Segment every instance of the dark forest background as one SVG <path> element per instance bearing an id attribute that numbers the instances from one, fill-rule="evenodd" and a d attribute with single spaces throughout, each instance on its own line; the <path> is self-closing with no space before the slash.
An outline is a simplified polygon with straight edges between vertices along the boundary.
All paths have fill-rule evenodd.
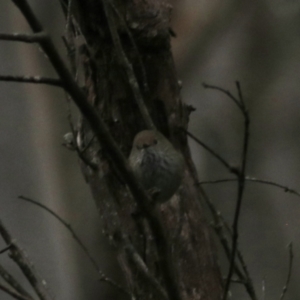
<path id="1" fill-rule="evenodd" d="M 251 118 L 251 131 L 247 175 L 274 181 L 300 190 L 300 22 L 300 2 L 295 0 L 226 1 L 216 0 L 173 0 L 173 29 L 177 35 L 173 40 L 173 51 L 179 76 L 183 83 L 182 94 L 183 100 L 197 109 L 191 116 L 189 130 L 233 163 L 238 163 L 242 146 L 242 118 L 236 107 L 219 92 L 203 89 L 202 83 L 215 84 L 235 92 L 235 81 L 240 80 Z M 20 244 L 26 249 L 40 274 L 48 283 L 51 292 L 58 299 L 98 299 L 99 292 L 103 293 L 103 299 L 117 299 L 117 295 L 104 283 L 99 283 L 95 272 L 70 235 L 53 217 L 36 207 L 16 198 L 20 195 L 29 196 L 47 205 L 69 221 L 99 262 L 103 270 L 117 281 L 122 281 L 115 257 L 114 249 L 101 234 L 101 225 L 93 200 L 81 174 L 76 155 L 62 147 L 63 136 L 69 129 L 67 118 L 67 106 L 64 93 L 61 89 L 45 86 L 0 82 L 0 215 Z M 275 188 L 254 183 L 247 183 L 240 225 L 240 245 L 259 296 L 262 295 L 262 282 L 265 281 L 265 299 L 279 299 L 288 272 L 288 243 L 293 242 L 295 256 L 291 283 L 285 300 L 300 299 L 299 279 L 300 227 L 300 198 Z M 0 41 L 0 74 L 27 75 L 55 75 L 38 46 Z M 64 33 L 65 27 L 59 1 L 42 1 L 32 0 L 30 3 L 64 55 L 65 51 L 61 37 Z M 233 177 L 222 165 L 199 146 L 191 142 L 191 147 L 201 181 Z M 232 220 L 237 190 L 235 182 L 204 186 L 212 200 L 228 221 Z M 29 32 L 29 28 L 20 13 L 10 1 L 0 1 L 0 32 Z M 232 285 L 233 299 L 248 299 L 242 286 Z M 19 274 L 16 268 L 4 255 L 0 259 L 3 265 Z M 220 263 L 225 270 L 227 265 L 220 249 Z M 8 296 L 0 294 L 0 298 L 7 300 Z M 0 248 L 5 245 L 0 240 Z"/>

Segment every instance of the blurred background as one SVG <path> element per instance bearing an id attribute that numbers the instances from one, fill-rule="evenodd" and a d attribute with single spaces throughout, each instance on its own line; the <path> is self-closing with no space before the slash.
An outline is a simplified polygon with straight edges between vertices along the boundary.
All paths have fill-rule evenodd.
<path id="1" fill-rule="evenodd" d="M 235 81 L 240 81 L 250 116 L 250 141 L 247 174 L 262 179 L 271 180 L 299 190 L 300 156 L 300 1 L 292 0 L 239 0 L 173 0 L 174 9 L 172 27 L 178 36 L 172 41 L 179 79 L 183 82 L 182 96 L 184 101 L 197 109 L 191 116 L 189 130 L 233 164 L 239 165 L 243 138 L 243 118 L 234 104 L 221 93 L 203 88 L 203 82 L 220 86 L 236 94 Z M 123 298 L 104 283 L 100 283 L 96 273 L 67 230 L 51 216 L 37 207 L 18 199 L 19 195 L 27 196 L 46 204 L 70 223 L 96 258 L 103 271 L 118 282 L 122 282 L 116 259 L 115 251 L 102 236 L 101 224 L 88 188 L 81 174 L 75 154 L 62 147 L 63 135 L 69 131 L 65 94 L 58 88 L 35 85 L 0 82 L 0 208 L 0 216 L 20 245 L 26 250 L 39 273 L 48 283 L 50 292 L 57 299 L 100 299 L 119 299 Z M 241 215 L 239 244 L 260 299 L 279 299 L 288 273 L 288 243 L 293 241 L 294 261 L 291 282 L 285 300 L 300 299 L 300 289 L 297 283 L 300 277 L 299 259 L 300 247 L 300 199 L 279 189 L 256 183 L 247 183 Z M 33 45 L 0 41 L 0 74 L 56 76 L 54 72 L 41 51 Z M 31 0 L 30 3 L 64 55 L 65 51 L 61 38 L 64 33 L 64 21 L 58 0 L 44 2 Z M 194 142 L 189 141 L 201 181 L 229 178 L 233 177 L 218 161 Z M 228 222 L 232 222 L 238 186 L 233 182 L 204 186 L 207 193 Z M 0 1 L 0 32 L 30 32 L 26 22 L 11 1 Z M 0 256 L 0 263 L 21 279 L 21 274 L 5 254 Z M 232 284 L 232 299 L 249 299 L 241 285 Z M 225 276 L 228 266 L 219 248 L 220 262 Z M 0 299 L 11 299 L 0 292 Z M 265 296 L 262 291 L 262 281 L 265 281 Z M 5 244 L 0 240 L 0 250 Z"/>

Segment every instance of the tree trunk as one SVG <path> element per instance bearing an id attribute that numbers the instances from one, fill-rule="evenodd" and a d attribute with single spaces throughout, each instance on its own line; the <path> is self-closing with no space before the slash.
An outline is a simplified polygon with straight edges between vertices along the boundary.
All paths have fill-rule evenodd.
<path id="1" fill-rule="evenodd" d="M 172 7 L 163 0 L 119 0 L 112 5 L 108 2 L 108 10 L 119 36 L 125 54 L 132 66 L 146 105 L 156 126 L 185 157 L 185 170 L 183 182 L 176 195 L 169 201 L 157 206 L 157 217 L 163 226 L 163 233 L 167 246 L 169 271 L 177 299 L 220 300 L 222 292 L 222 282 L 214 251 L 210 230 L 205 218 L 197 188 L 198 178 L 191 158 L 186 135 L 179 127 L 188 128 L 189 107 L 183 104 L 180 97 L 180 85 L 177 78 L 170 46 L 170 27 L 169 23 Z M 105 227 L 104 232 L 119 249 L 119 260 L 126 278 L 128 291 L 137 299 L 166 299 L 172 295 L 158 255 L 157 238 L 143 215 L 138 209 L 135 201 L 117 170 L 111 167 L 85 120 L 79 127 L 80 142 L 89 147 L 84 152 L 86 159 L 97 165 L 97 170 L 82 162 L 82 168 L 86 179 L 89 184 Z M 69 38 L 69 46 L 73 47 L 71 35 L 80 37 L 74 42 L 80 62 L 80 67 L 84 75 L 84 86 L 89 100 L 102 117 L 124 155 L 128 158 L 135 134 L 147 127 L 141 115 L 132 90 L 132 79 L 128 74 L 124 65 L 124 58 L 115 46 L 102 1 L 98 0 L 74 0 L 71 9 L 65 8 L 65 13 L 71 12 Z"/>

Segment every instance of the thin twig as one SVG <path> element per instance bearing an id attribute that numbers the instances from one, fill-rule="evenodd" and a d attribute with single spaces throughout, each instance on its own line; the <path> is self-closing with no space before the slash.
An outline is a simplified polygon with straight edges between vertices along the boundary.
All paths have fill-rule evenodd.
<path id="1" fill-rule="evenodd" d="M 81 150 L 81 154 L 84 154 L 91 145 L 95 138 L 95 134 L 90 140 L 83 148 L 84 149 L 79 149 Z"/>
<path id="2" fill-rule="evenodd" d="M 238 170 L 230 165 L 223 157 L 214 150 L 208 146 L 194 135 L 182 127 L 179 128 L 183 131 L 191 138 L 197 143 L 200 145 L 212 155 L 217 159 L 231 172 L 235 174 L 237 174 Z"/>
<path id="3" fill-rule="evenodd" d="M 247 291 L 252 300 L 257 299 L 256 293 L 253 284 L 252 280 L 249 273 L 248 268 L 246 264 L 243 256 L 240 250 L 237 247 L 237 257 L 244 273 L 242 279 L 244 276 L 245 286 Z M 219 227 L 225 228 L 232 239 L 232 231 L 229 225 L 219 211 L 217 211 L 210 199 L 206 196 L 206 201 L 208 201 L 211 203 L 207 203 L 211 206 L 210 208 L 217 217 L 219 221 L 218 220 Z M 229 243 L 225 236 L 226 235 L 223 235 L 226 240 L 227 244 Z M 223 241 L 223 244 L 225 244 L 225 241 Z M 227 246 L 227 248 L 230 249 L 228 245 Z M 225 247 L 225 245 L 222 246 Z M 222 234 L 221 237 L 222 239 Z"/>
<path id="4" fill-rule="evenodd" d="M 1 250 L 0 253 L 1 254 L 5 253 L 7 251 L 11 248 L 11 245 L 8 245 L 8 246 Z"/>
<path id="5" fill-rule="evenodd" d="M 45 290 L 45 280 L 39 280 L 37 275 L 32 265 L 29 261 L 23 250 L 18 246 L 11 236 L 9 232 L 4 225 L 0 219 L 0 234 L 6 243 L 6 244 L 11 245 L 10 252 L 10 256 L 18 266 L 33 288 L 38 296 L 40 300 L 44 300 L 49 299 L 49 295 L 48 297 Z"/>
<path id="6" fill-rule="evenodd" d="M 242 106 L 240 101 L 239 100 L 241 99 L 238 99 L 229 91 L 220 87 L 204 83 L 203 82 L 203 87 L 209 89 L 211 89 L 219 91 L 225 94 L 237 105 L 239 109 L 242 109 Z"/>
<path id="7" fill-rule="evenodd" d="M 84 154 L 84 153 L 89 147 L 93 140 L 94 140 L 95 136 L 93 136 L 86 146 L 82 149 L 79 147 L 76 136 L 78 134 L 78 130 L 77 132 L 74 127 L 71 126 L 73 132 L 74 142 L 74 148 L 77 153 L 77 154 L 79 157 L 83 162 L 85 164 L 90 167 L 93 171 L 97 171 L 98 169 L 98 165 L 92 161 L 87 158 Z"/>
<path id="8" fill-rule="evenodd" d="M 38 33 L 25 34 L 17 33 L 8 34 L 4 33 L 0 33 L 0 40 L 9 41 L 15 41 L 29 43 L 38 43 L 43 39 L 44 39 L 46 35 L 44 32 L 40 32 Z"/>
<path id="9" fill-rule="evenodd" d="M 232 239 L 232 231 L 229 225 L 224 218 L 220 212 L 215 207 L 203 189 L 200 189 L 211 211 L 215 216 L 218 221 L 217 223 L 220 224 L 221 227 L 226 229 L 228 234 Z M 238 248 L 237 251 L 237 257 L 244 273 L 245 279 L 247 285 L 246 288 L 248 292 L 251 297 L 257 298 L 255 294 L 256 294 L 253 286 L 252 280 L 248 271 L 248 268 L 241 252 Z M 229 246 L 226 247 L 229 249 Z M 226 239 L 225 234 L 224 237 Z"/>
<path id="10" fill-rule="evenodd" d="M 233 279 L 232 277 L 231 282 L 234 283 L 240 284 L 244 285 L 245 283 L 245 281 L 238 279 Z M 226 279 L 225 277 L 224 279 Z"/>
<path id="11" fill-rule="evenodd" d="M 1 265 L 0 266 L 0 276 L 16 291 L 20 294 L 30 299 L 33 299 L 31 295 L 27 292 L 19 282 Z"/>
<path id="12" fill-rule="evenodd" d="M 242 267 L 249 282 L 250 290 L 249 296 L 251 292 L 255 296 L 255 292 L 245 263 L 242 256 L 239 252 L 237 248 L 238 240 L 238 226 L 239 220 L 242 201 L 244 192 L 245 182 L 246 181 L 245 176 L 248 149 L 249 137 L 249 126 L 250 122 L 249 117 L 248 110 L 245 104 L 239 82 L 236 82 L 237 89 L 239 98 L 236 98 L 231 92 L 220 87 L 206 84 L 203 84 L 204 88 L 208 88 L 220 91 L 228 96 L 237 106 L 240 110 L 244 118 L 244 126 L 243 147 L 241 161 L 241 167 L 239 171 L 237 168 L 232 168 L 221 156 L 207 146 L 207 145 L 193 137 L 194 139 L 220 161 L 223 165 L 237 176 L 238 186 L 238 193 L 235 210 L 234 219 L 232 227 L 232 233 L 230 229 L 228 230 L 232 235 L 232 247 L 229 267 L 226 284 L 224 289 L 223 300 L 226 300 L 228 294 L 232 276 L 235 269 L 236 270 L 235 257 L 238 252 L 238 257 L 241 263 Z"/>
<path id="13" fill-rule="evenodd" d="M 128 59 L 123 49 L 121 41 L 114 21 L 112 15 L 110 11 L 110 0 L 103 0 L 103 5 L 108 22 L 108 25 L 114 45 L 118 54 L 120 60 L 127 74 L 129 83 L 135 98 L 137 104 L 139 108 L 144 121 L 149 129 L 156 129 L 156 128 L 152 120 L 148 110 L 146 106 L 141 92 L 139 86 L 138 82 L 133 69 L 132 65 Z"/>
<path id="14" fill-rule="evenodd" d="M 283 300 L 287 292 L 291 277 L 293 262 L 293 256 L 294 258 L 293 249 L 293 244 L 291 243 L 290 242 L 288 246 L 289 250 L 289 262 L 288 273 L 285 285 L 283 288 L 282 295 L 281 293 L 280 300 Z"/>
<path id="15" fill-rule="evenodd" d="M 296 190 L 288 187 L 288 186 L 283 185 L 272 181 L 246 176 L 245 179 L 245 181 L 264 184 L 280 188 L 281 189 L 285 192 L 293 194 L 299 197 L 300 197 L 300 193 Z M 213 180 L 207 181 L 203 181 L 199 182 L 199 185 L 210 184 L 214 184 L 230 182 L 235 182 L 239 179 L 235 178 L 224 178 L 226 179 Z"/>
<path id="16" fill-rule="evenodd" d="M 168 300 L 170 298 L 168 298 L 165 290 L 164 290 L 159 282 L 155 277 L 149 270 L 147 266 L 132 244 L 128 238 L 124 235 L 120 236 L 120 241 L 129 262 L 129 263 L 133 264 L 140 276 L 144 277 L 151 287 L 159 296 L 159 300 L 160 299 Z"/>
<path id="17" fill-rule="evenodd" d="M 82 160 L 84 164 L 90 167 L 93 171 L 97 171 L 98 169 L 98 165 L 95 163 L 87 159 L 83 154 L 80 149 L 76 146 L 75 149 L 77 153 L 77 154 L 81 160 Z"/>
<path id="18" fill-rule="evenodd" d="M 32 298 L 29 298 L 18 293 L 0 283 L 0 290 L 1 290 L 13 297 L 14 299 L 23 300 L 32 300 Z"/>
<path id="19" fill-rule="evenodd" d="M 199 187 L 199 190 L 209 209 L 214 219 L 214 223 L 213 227 L 218 237 L 226 255 L 229 261 L 231 257 L 231 252 L 230 250 L 229 241 L 226 236 L 223 229 L 225 228 L 228 232 L 232 238 L 232 232 L 226 221 L 224 219 L 221 214 L 216 208 L 206 193 L 203 188 Z M 252 300 L 258 300 L 253 284 L 252 279 L 251 279 L 241 253 L 239 249 L 237 249 L 237 254 L 243 270 L 244 274 L 242 272 L 236 261 L 235 260 L 234 270 L 236 274 L 239 278 L 242 283 L 244 284 L 245 288 Z"/>
<path id="20" fill-rule="evenodd" d="M 241 161 L 241 168 L 240 173 L 239 171 L 237 175 L 238 181 L 238 194 L 237 198 L 233 224 L 232 227 L 233 236 L 232 237 L 232 250 L 230 264 L 227 279 L 224 290 L 223 300 L 226 300 L 227 296 L 230 286 L 232 275 L 233 275 L 235 258 L 237 250 L 238 240 L 238 230 L 239 220 L 244 191 L 245 185 L 245 175 L 247 158 L 249 138 L 249 125 L 250 123 L 248 111 L 245 105 L 239 82 L 236 82 L 236 84 L 239 96 L 239 101 L 236 102 L 237 106 L 239 107 L 243 115 L 244 119 L 244 126 L 243 147 Z M 233 100 L 230 93 L 228 94 L 223 90 L 221 91 L 225 93 Z"/>
<path id="21" fill-rule="evenodd" d="M 240 82 L 238 81 L 236 81 L 236 85 L 238 92 L 239 98 L 238 105 L 240 102 L 241 106 L 241 110 L 243 114 L 245 114 L 247 110 L 247 108 L 246 108 L 242 92 Z"/>
<path id="22" fill-rule="evenodd" d="M 72 226 L 56 213 L 45 205 L 39 202 L 27 197 L 23 196 L 19 196 L 18 198 L 24 200 L 44 209 L 46 211 L 56 218 L 72 235 L 72 236 L 77 243 L 81 248 L 90 261 L 93 266 L 96 270 L 100 277 L 100 281 L 106 282 L 121 292 L 127 295 L 129 295 L 129 293 L 123 288 L 110 278 L 105 275 L 100 269 L 97 262 L 96 261 L 90 253 L 88 249 L 87 248 L 73 229 Z"/>
<path id="23" fill-rule="evenodd" d="M 25 83 L 44 84 L 60 87 L 63 87 L 63 84 L 61 80 L 59 79 L 42 77 L 40 76 L 25 76 L 5 75 L 0 75 L 0 81 L 16 82 Z"/>
<path id="24" fill-rule="evenodd" d="M 61 144 L 64 146 L 68 149 L 76 152 L 78 156 L 83 162 L 85 165 L 90 167 L 93 171 L 97 171 L 98 169 L 98 165 L 87 158 L 84 154 L 84 152 L 88 149 L 87 145 L 83 150 L 80 149 L 77 141 L 77 137 L 78 131 L 75 131 L 74 127 L 73 126 L 71 122 L 70 125 L 72 132 L 70 132 L 64 135 L 64 142 Z M 93 138 L 89 141 L 89 145 L 93 139 Z"/>
<path id="25" fill-rule="evenodd" d="M 211 212 L 214 219 L 213 227 L 223 247 L 225 254 L 229 260 L 231 256 L 230 245 L 229 247 L 229 242 L 223 231 L 224 226 L 220 217 L 220 213 L 216 210 L 210 199 L 205 195 L 202 193 L 203 197 L 205 200 Z M 245 282 L 244 276 L 240 270 L 238 265 L 235 262 L 235 271 L 237 275 L 240 279 L 241 281 Z"/>
<path id="26" fill-rule="evenodd" d="M 257 299 L 256 294 L 251 277 L 250 276 L 247 265 L 246 264 L 243 256 L 241 251 L 238 248 L 237 250 L 237 257 L 241 265 L 243 271 L 246 278 L 246 285 L 248 293 L 253 296 L 253 299 Z"/>

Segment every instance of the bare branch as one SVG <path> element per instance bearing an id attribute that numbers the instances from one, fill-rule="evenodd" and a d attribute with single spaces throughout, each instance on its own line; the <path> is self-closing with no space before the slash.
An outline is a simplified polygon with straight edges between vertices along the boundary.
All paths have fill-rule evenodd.
<path id="1" fill-rule="evenodd" d="M 33 299 L 32 297 L 22 286 L 5 268 L 1 265 L 0 266 L 0 276 L 15 290 L 20 294 L 28 298 L 29 299 Z"/>
<path id="2" fill-rule="evenodd" d="M 169 298 L 167 296 L 166 291 L 162 288 L 161 284 L 157 281 L 153 274 L 151 274 L 147 266 L 132 244 L 129 240 L 125 235 L 120 236 L 120 241 L 124 249 L 127 256 L 129 262 L 133 264 L 139 273 L 140 276 L 143 276 L 153 289 L 159 295 L 160 299 L 168 300 Z"/>
<path id="3" fill-rule="evenodd" d="M 215 220 L 215 224 L 214 228 L 218 236 L 226 254 L 230 253 L 229 243 L 225 235 L 222 231 L 224 227 L 232 239 L 232 231 L 230 227 L 222 215 L 216 208 L 203 189 L 199 188 Z M 257 299 L 256 292 L 255 292 L 252 280 L 248 271 L 248 268 L 241 252 L 237 247 L 237 257 L 243 270 L 244 274 L 235 269 L 237 274 L 241 280 L 244 280 L 246 289 L 252 300 Z M 235 263 L 235 268 L 239 267 Z M 229 254 L 228 258 L 230 258 L 230 254 Z"/>
<path id="4" fill-rule="evenodd" d="M 203 82 L 203 87 L 207 89 L 211 89 L 219 91 L 225 94 L 237 105 L 239 109 L 242 109 L 242 106 L 240 100 L 242 99 L 237 99 L 231 92 L 227 90 L 217 86 L 211 85 L 204 83 Z"/>
<path id="5" fill-rule="evenodd" d="M 288 289 L 289 284 L 290 282 L 292 269 L 293 263 L 293 256 L 294 258 L 293 249 L 293 244 L 291 243 L 290 242 L 288 246 L 289 250 L 289 262 L 288 273 L 285 285 L 283 288 L 282 295 L 281 293 L 280 300 L 283 300 L 285 296 Z"/>
<path id="6" fill-rule="evenodd" d="M 217 159 L 231 172 L 235 174 L 239 173 L 238 172 L 238 170 L 230 165 L 222 156 L 217 153 L 203 142 L 191 133 L 184 128 L 182 127 L 179 128 L 183 131 L 197 143 L 200 145 L 212 155 Z"/>
<path id="7" fill-rule="evenodd" d="M 121 292 L 127 295 L 129 295 L 129 293 L 115 282 L 104 274 L 100 269 L 97 262 L 96 261 L 90 253 L 88 249 L 87 248 L 73 229 L 72 226 L 56 213 L 45 205 L 39 202 L 27 197 L 23 196 L 19 196 L 18 198 L 24 200 L 33 204 L 43 209 L 49 213 L 57 219 L 72 235 L 72 236 L 77 243 L 81 248 L 88 258 L 93 266 L 96 270 L 100 277 L 100 281 L 106 282 Z"/>
<path id="8" fill-rule="evenodd" d="M 0 219 L 0 234 L 6 243 L 6 244 L 11 245 L 10 252 L 10 256 L 18 266 L 33 288 L 38 296 L 40 300 L 45 300 L 50 298 L 46 296 L 45 285 L 46 285 L 45 280 L 39 280 L 37 275 L 31 263 L 29 262 L 27 257 L 24 252 L 16 243 L 12 238 L 9 232 L 4 225 Z"/>
<path id="9" fill-rule="evenodd" d="M 250 276 L 247 265 L 246 264 L 243 256 L 241 251 L 237 248 L 237 257 L 241 265 L 241 266 L 246 278 L 246 282 L 245 285 L 248 292 L 253 298 L 253 299 L 257 299 L 256 294 L 251 277 Z"/>
<path id="10" fill-rule="evenodd" d="M 40 32 L 38 33 L 25 34 L 17 33 L 8 34 L 4 33 L 0 33 L 0 40 L 9 41 L 15 41 L 29 43 L 38 43 L 43 39 L 46 37 L 46 33 L 42 32 Z"/>
<path id="11" fill-rule="evenodd" d="M 24 76 L 4 75 L 0 75 L 0 81 L 16 82 L 25 83 L 44 84 L 60 87 L 63 87 L 63 84 L 61 80 L 52 78 L 48 78 L 39 76 Z"/>
<path id="12" fill-rule="evenodd" d="M 79 157 L 83 162 L 85 164 L 90 167 L 93 171 L 97 171 L 98 170 L 98 166 L 97 164 L 93 162 L 88 160 L 84 155 L 82 151 L 77 147 L 75 149 L 77 153 L 77 154 Z"/>
<path id="13" fill-rule="evenodd" d="M 229 268 L 226 282 L 223 295 L 223 300 L 227 300 L 227 294 L 228 294 L 232 276 L 235 268 L 235 257 L 237 252 L 238 236 L 238 227 L 241 208 L 242 201 L 244 192 L 246 178 L 245 174 L 246 168 L 249 139 L 249 127 L 250 121 L 247 107 L 246 107 L 239 82 L 236 82 L 237 91 L 238 91 L 239 98 L 237 98 L 229 91 L 217 86 L 209 85 L 205 83 L 203 84 L 204 88 L 208 88 L 220 91 L 228 96 L 237 106 L 241 112 L 244 118 L 244 130 L 242 152 L 241 160 L 241 164 L 240 171 L 236 168 L 231 167 L 228 162 L 213 150 L 205 144 L 195 137 L 189 133 L 184 129 L 183 130 L 199 144 L 202 146 L 221 162 L 226 168 L 237 176 L 238 188 L 238 193 L 232 228 L 232 249 Z M 242 264 L 245 273 L 249 277 L 248 271 L 241 255 L 238 256 Z"/>
<path id="14" fill-rule="evenodd" d="M 11 248 L 11 245 L 8 245 L 8 246 L 1 250 L 0 253 L 1 254 L 5 253 L 7 251 Z"/>
<path id="15" fill-rule="evenodd" d="M 288 187 L 288 186 L 283 185 L 272 181 L 245 176 L 245 181 L 257 183 L 259 183 L 272 186 L 277 187 L 281 189 L 285 192 L 293 194 L 299 197 L 300 197 L 300 193 L 296 190 Z M 207 181 L 203 181 L 199 182 L 200 185 L 209 184 L 214 184 L 230 182 L 235 182 L 239 179 L 235 178 L 226 178 L 224 179 Z"/>
<path id="16" fill-rule="evenodd" d="M 224 232 L 225 227 L 232 238 L 232 233 L 227 223 L 224 219 L 221 214 L 216 208 L 206 193 L 202 188 L 199 188 L 200 192 L 202 195 L 212 215 L 214 222 L 213 227 L 218 237 L 226 255 L 230 262 L 231 257 L 231 253 L 230 249 L 229 242 Z M 234 270 L 239 279 L 241 283 L 243 283 L 248 293 L 252 300 L 256 300 L 258 299 L 253 285 L 252 280 L 247 270 L 247 267 L 243 259 L 243 257 L 239 249 L 237 249 L 237 254 L 243 270 L 244 274 L 241 270 L 236 261 L 234 263 Z"/>
<path id="17" fill-rule="evenodd" d="M 241 161 L 241 168 L 240 173 L 239 171 L 237 175 L 238 181 L 238 194 L 237 198 L 235 211 L 233 224 L 232 226 L 233 230 L 232 245 L 232 251 L 230 264 L 227 279 L 224 290 L 223 300 L 226 300 L 230 285 L 234 269 L 234 263 L 237 250 L 238 238 L 238 227 L 241 208 L 244 191 L 245 183 L 245 175 L 247 158 L 249 139 L 249 127 L 250 121 L 248 111 L 245 105 L 242 94 L 239 82 L 236 82 L 237 89 L 239 94 L 239 100 L 235 98 L 227 91 L 220 89 L 218 89 L 225 93 L 233 100 L 235 99 L 235 102 L 240 109 L 244 117 L 244 126 L 243 147 Z"/>
<path id="18" fill-rule="evenodd" d="M 76 151 L 78 156 L 83 162 L 85 165 L 90 167 L 93 171 L 97 171 L 98 169 L 98 165 L 92 161 L 88 160 L 84 154 L 84 153 L 88 148 L 94 139 L 94 137 L 90 140 L 88 144 L 81 150 L 77 142 L 77 137 L 78 131 L 76 131 L 73 125 L 70 112 L 71 112 L 69 108 L 69 110 L 68 117 L 70 126 L 72 131 L 73 132 L 66 133 L 64 136 L 64 142 L 61 144 L 64 146 L 68 149 L 74 151 Z"/>
<path id="19" fill-rule="evenodd" d="M 1 290 L 13 297 L 14 299 L 23 300 L 32 300 L 32 298 L 29 298 L 20 294 L 5 286 L 0 283 L 0 290 Z"/>

